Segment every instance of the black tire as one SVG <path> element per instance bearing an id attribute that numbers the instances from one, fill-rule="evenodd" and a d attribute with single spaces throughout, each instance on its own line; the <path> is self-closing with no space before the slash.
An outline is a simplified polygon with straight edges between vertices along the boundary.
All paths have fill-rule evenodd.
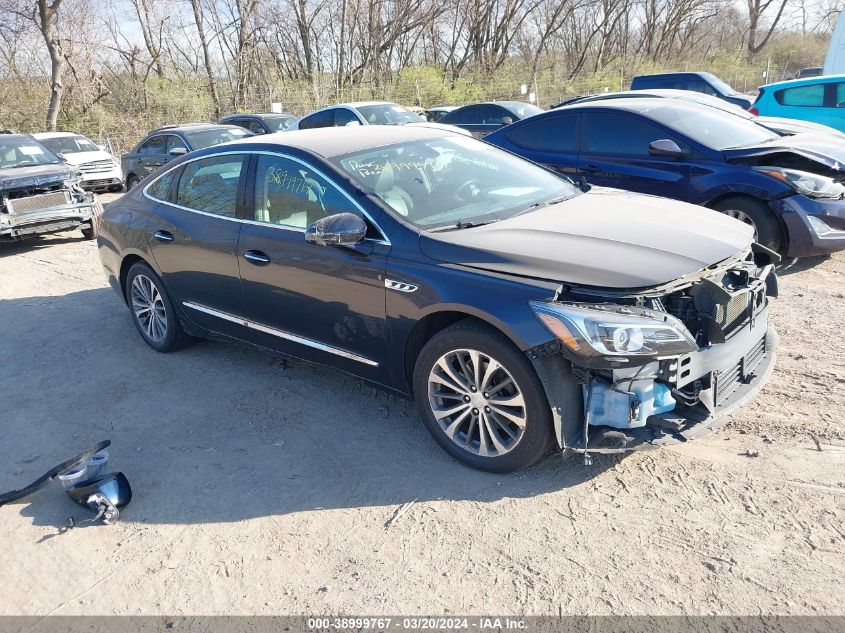
<path id="1" fill-rule="evenodd" d="M 140 181 L 138 177 L 134 174 L 130 174 L 126 179 L 125 186 L 126 191 L 132 190 Z"/>
<path id="2" fill-rule="evenodd" d="M 722 200 L 712 206 L 713 209 L 735 217 L 734 213 L 738 212 L 744 216 L 741 220 L 753 226 L 757 236 L 755 241 L 774 251 L 779 251 L 785 243 L 780 225 L 777 219 L 767 205 L 761 200 L 746 196 L 733 196 Z"/>
<path id="3" fill-rule="evenodd" d="M 84 238 L 88 240 L 92 240 L 96 238 L 96 231 L 92 224 L 92 226 L 86 228 L 82 228 L 81 231 Z"/>
<path id="4" fill-rule="evenodd" d="M 553 430 L 551 410 L 541 383 L 527 356 L 502 334 L 490 326 L 472 319 L 467 319 L 444 329 L 429 340 L 423 348 L 416 362 L 413 377 L 413 385 L 417 410 L 427 429 L 444 450 L 458 460 L 479 470 L 500 473 L 523 469 L 537 462 L 549 449 L 553 440 Z M 524 425 L 517 440 L 505 433 L 504 426 L 494 419 L 507 423 L 507 419 L 484 407 L 488 417 L 476 416 L 475 402 L 465 405 L 461 404 L 461 396 L 449 395 L 450 399 L 462 406 L 473 407 L 457 431 L 453 431 L 458 439 L 452 440 L 435 415 L 434 407 L 438 405 L 449 407 L 429 390 L 429 378 L 436 364 L 448 355 L 460 350 L 474 350 L 499 363 L 516 384 L 511 390 L 522 396 L 524 407 L 507 409 L 524 414 Z M 482 420 L 489 423 L 483 425 L 487 436 L 486 446 L 493 446 L 489 429 L 497 429 L 497 440 L 514 441 L 508 451 L 493 456 L 478 454 L 473 438 L 478 437 L 480 448 Z M 443 423 L 453 428 L 460 415 L 456 414 Z M 475 390 L 474 397 L 480 396 L 480 390 Z M 498 374 L 500 383 L 504 374 Z M 473 417 L 477 426 L 471 426 Z M 484 402 L 493 403 L 493 399 Z"/>
<path id="5" fill-rule="evenodd" d="M 182 348 L 191 342 L 192 338 L 186 334 L 180 322 L 168 293 L 160 279 L 148 264 L 144 262 L 135 262 L 128 271 L 126 281 L 126 299 L 133 322 L 144 340 L 150 347 L 159 352 L 164 353 L 172 352 Z M 133 302 L 133 292 L 135 288 L 135 281 L 140 277 L 144 277 L 138 283 L 144 287 L 147 279 L 155 287 L 163 310 L 157 312 L 164 315 L 162 319 L 165 325 L 165 332 L 160 338 L 156 336 L 160 331 L 146 326 L 144 317 L 137 314 Z"/>

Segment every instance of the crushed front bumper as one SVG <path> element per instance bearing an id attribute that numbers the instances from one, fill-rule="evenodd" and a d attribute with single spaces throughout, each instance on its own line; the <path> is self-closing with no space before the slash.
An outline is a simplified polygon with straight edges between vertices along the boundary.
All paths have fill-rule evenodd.
<path id="1" fill-rule="evenodd" d="M 769 202 L 775 211 L 781 215 L 788 234 L 788 246 L 786 255 L 790 257 L 798 257 L 820 255 L 845 250 L 845 200 L 814 199 L 800 194 Z"/>
<path id="2" fill-rule="evenodd" d="M 761 317 L 757 325 L 739 333 L 739 338 L 694 354 L 696 370 L 710 376 L 713 382 L 712 393 L 701 394 L 703 399 L 709 398 L 707 405 L 700 403 L 692 407 L 680 404 L 670 412 L 651 416 L 644 427 L 622 429 L 605 426 L 588 426 L 585 447 L 583 402 L 572 390 L 569 363 L 560 356 L 533 359 L 551 405 L 559 443 L 561 447 L 589 453 L 618 453 L 655 448 L 682 443 L 706 434 L 726 424 L 737 411 L 754 398 L 767 382 L 775 365 L 778 339 L 776 330 Z M 570 385 L 562 391 L 556 387 L 562 385 Z M 579 401 L 576 407 L 573 400 Z"/>
<path id="3" fill-rule="evenodd" d="M 95 218 L 102 214 L 102 208 L 99 201 L 94 194 L 87 193 L 79 197 L 83 201 L 70 205 L 47 209 L 43 209 L 22 213 L 0 213 L 0 241 L 12 241 L 32 236 L 82 228 L 90 228 L 94 226 Z"/>

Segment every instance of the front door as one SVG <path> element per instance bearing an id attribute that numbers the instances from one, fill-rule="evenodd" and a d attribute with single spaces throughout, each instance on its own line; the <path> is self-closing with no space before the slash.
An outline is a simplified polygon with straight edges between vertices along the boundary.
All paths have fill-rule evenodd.
<path id="1" fill-rule="evenodd" d="M 351 212 L 363 216 L 361 209 L 325 176 L 297 158 L 260 153 L 255 159 L 254 184 L 246 209 L 251 221 L 245 223 L 241 235 L 239 251 L 244 316 L 250 323 L 250 341 L 299 358 L 329 364 L 379 382 L 387 381 L 387 348 L 384 275 L 385 259 L 389 246 L 375 226 L 371 226 L 372 237 L 357 247 L 336 247 L 311 244 L 304 240 L 305 229 L 319 218 L 342 212 Z"/>
<path id="2" fill-rule="evenodd" d="M 238 205 L 238 194 L 245 176 L 246 154 L 229 154 L 194 160 L 166 174 L 152 183 L 147 193 L 162 202 L 148 225 L 148 242 L 165 284 L 173 299 L 191 320 L 207 330 L 241 338 L 244 330 L 237 318 L 241 308 L 241 297 L 238 252 L 238 241 L 241 229 Z"/>
<path id="3" fill-rule="evenodd" d="M 619 113 L 583 112 L 581 118 L 582 149 L 578 162 L 579 171 L 590 184 L 661 196 L 686 201 L 693 193 L 689 186 L 690 167 L 684 159 L 653 156 L 649 155 L 649 144 L 654 141 L 664 139 L 674 140 L 683 149 L 691 149 L 663 128 L 639 116 Z"/>

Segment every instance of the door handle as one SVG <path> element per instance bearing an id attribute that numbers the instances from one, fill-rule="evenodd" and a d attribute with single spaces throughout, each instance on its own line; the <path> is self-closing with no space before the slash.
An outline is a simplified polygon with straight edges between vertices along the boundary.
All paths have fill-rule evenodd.
<path id="1" fill-rule="evenodd" d="M 147 165 L 150 167 L 159 167 L 163 165 L 165 163 L 148 163 Z"/>
<path id="2" fill-rule="evenodd" d="M 258 265 L 265 265 L 270 263 L 270 257 L 261 251 L 255 250 L 249 250 L 244 253 L 244 258 L 251 263 Z"/>
<path id="3" fill-rule="evenodd" d="M 174 241 L 174 236 L 170 232 L 162 230 L 158 230 L 154 234 L 155 239 L 163 243 L 168 243 Z"/>

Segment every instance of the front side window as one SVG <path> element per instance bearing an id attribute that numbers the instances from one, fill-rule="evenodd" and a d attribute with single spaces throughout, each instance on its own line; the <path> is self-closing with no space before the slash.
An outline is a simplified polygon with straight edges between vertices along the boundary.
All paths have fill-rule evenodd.
<path id="1" fill-rule="evenodd" d="M 316 112 L 306 117 L 300 122 L 299 127 L 301 129 L 310 129 L 328 127 L 334 126 L 334 109 Z"/>
<path id="2" fill-rule="evenodd" d="M 175 149 L 179 148 L 183 149 L 188 150 L 187 146 L 181 138 L 175 135 L 168 135 L 167 139 L 166 148 L 166 152 L 168 153 Z"/>
<path id="3" fill-rule="evenodd" d="M 223 155 L 196 160 L 186 164 L 179 179 L 176 202 L 180 206 L 195 210 L 232 218 L 236 217 L 236 203 L 238 186 L 244 160 L 243 155 Z"/>
<path id="4" fill-rule="evenodd" d="M 582 115 L 585 149 L 587 153 L 645 157 L 649 155 L 649 144 L 656 140 L 667 138 L 668 134 L 657 126 L 640 118 L 613 114 L 589 112 Z"/>
<path id="5" fill-rule="evenodd" d="M 476 124 L 481 123 L 482 111 L 480 106 L 467 106 L 449 113 L 440 119 L 441 122 L 445 124 Z"/>
<path id="6" fill-rule="evenodd" d="M 308 166 L 286 157 L 271 155 L 259 155 L 255 174 L 254 220 L 289 227 L 304 229 L 323 217 L 344 212 L 349 212 L 364 217 L 359 209 L 331 183 Z"/>
<path id="7" fill-rule="evenodd" d="M 813 107 L 822 107 L 824 103 L 825 84 L 814 84 L 816 85 L 802 86 L 780 90 L 775 93 L 775 98 L 781 105 L 788 106 Z"/>
<path id="8" fill-rule="evenodd" d="M 345 126 L 348 124 L 360 124 L 360 122 L 355 114 L 351 111 L 345 108 L 339 108 L 335 110 L 334 123 L 335 126 Z"/>
<path id="9" fill-rule="evenodd" d="M 244 127 L 254 134 L 260 135 L 266 133 L 261 123 L 255 120 L 250 119 L 245 121 Z"/>
<path id="10" fill-rule="evenodd" d="M 230 127 L 228 128 L 214 129 L 189 132 L 184 133 L 195 150 L 209 147 L 250 136 L 252 136 L 252 133 L 240 127 Z"/>
<path id="11" fill-rule="evenodd" d="M 450 136 L 443 138 L 411 141 L 353 153 L 334 158 L 334 162 L 356 182 L 360 188 L 376 196 L 399 218 L 423 230 L 441 230 L 457 228 L 457 224 L 494 222 L 531 210 L 542 204 L 579 195 L 579 191 L 573 184 L 525 160 L 469 137 Z"/>
<path id="12" fill-rule="evenodd" d="M 845 83 L 836 83 L 835 100 L 835 107 L 840 108 L 845 107 Z"/>

